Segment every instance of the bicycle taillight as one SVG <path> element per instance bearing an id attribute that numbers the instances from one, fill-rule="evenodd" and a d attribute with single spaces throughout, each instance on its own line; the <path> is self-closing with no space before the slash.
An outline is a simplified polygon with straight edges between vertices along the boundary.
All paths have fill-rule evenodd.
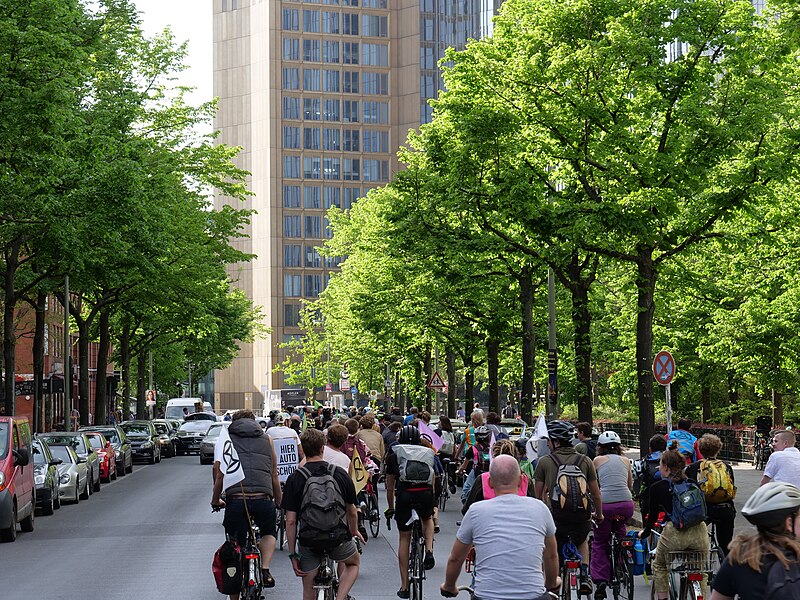
<path id="1" fill-rule="evenodd" d="M 245 559 L 250 560 L 254 560 L 258 558 L 258 554 L 245 554 Z"/>
<path id="2" fill-rule="evenodd" d="M 569 569 L 576 569 L 580 567 L 580 562 L 576 561 L 566 561 L 566 567 Z"/>
<path id="3" fill-rule="evenodd" d="M 689 581 L 697 582 L 702 581 L 704 575 L 700 573 L 688 573 L 687 577 Z"/>

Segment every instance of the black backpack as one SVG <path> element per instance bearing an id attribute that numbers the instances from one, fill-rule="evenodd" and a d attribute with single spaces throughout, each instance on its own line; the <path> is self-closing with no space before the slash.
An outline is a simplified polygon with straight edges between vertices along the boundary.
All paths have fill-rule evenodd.
<path id="1" fill-rule="evenodd" d="M 300 544 L 316 550 L 331 549 L 336 547 L 348 538 L 348 529 L 346 523 L 346 508 L 343 495 L 334 477 L 336 466 L 328 463 L 326 470 L 314 476 L 307 467 L 299 467 L 295 473 L 300 473 L 305 479 L 300 510 L 298 514 L 299 536 Z"/>
<path id="2" fill-rule="evenodd" d="M 215 554 L 212 564 L 212 570 L 219 593 L 229 595 L 238 594 L 241 590 L 243 577 L 242 564 L 242 554 L 240 546 L 235 541 L 225 541 L 218 549 Z"/>
<path id="3" fill-rule="evenodd" d="M 791 559 L 787 570 L 779 560 L 775 562 L 768 572 L 764 600 L 800 600 L 800 567 L 797 560 Z"/>

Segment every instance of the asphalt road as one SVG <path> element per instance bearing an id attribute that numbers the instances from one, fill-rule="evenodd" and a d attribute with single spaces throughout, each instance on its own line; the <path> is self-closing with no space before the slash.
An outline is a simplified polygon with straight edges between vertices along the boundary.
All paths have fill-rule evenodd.
<path id="1" fill-rule="evenodd" d="M 201 466 L 196 456 L 169 458 L 156 465 L 136 465 L 134 473 L 102 487 L 102 491 L 77 505 L 65 505 L 51 517 L 37 516 L 34 533 L 19 533 L 16 543 L 0 545 L 0 599 L 5 600 L 78 600 L 101 598 L 105 600 L 171 599 L 184 600 L 220 600 L 211 571 L 212 555 L 223 539 L 222 514 L 210 513 L 211 470 L 209 466 Z M 363 553 L 361 575 L 351 594 L 359 600 L 394 598 L 400 582 L 396 560 L 397 531 L 386 532 L 384 519 L 379 537 L 370 540 Z M 435 552 L 437 565 L 428 575 L 424 590 L 426 598 L 439 598 L 438 587 L 443 580 L 444 566 L 457 529 L 455 521 L 461 517 L 454 499 L 441 518 L 442 532 L 436 538 Z M 271 568 L 278 585 L 264 595 L 268 599 L 301 599 L 300 581 L 293 575 L 285 550 L 276 554 Z M 739 492 L 738 505 L 742 504 L 756 486 L 761 473 L 748 468 L 736 470 Z M 636 581 L 636 600 L 649 598 L 649 589 L 641 576 Z M 514 535 L 513 523 L 509 523 L 508 536 Z M 468 575 L 462 575 L 461 584 L 469 582 Z M 385 507 L 383 492 L 380 504 Z"/>

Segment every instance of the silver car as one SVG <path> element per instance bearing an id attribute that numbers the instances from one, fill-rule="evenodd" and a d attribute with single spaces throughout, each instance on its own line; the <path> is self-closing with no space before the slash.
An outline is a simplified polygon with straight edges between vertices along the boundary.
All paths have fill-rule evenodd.
<path id="1" fill-rule="evenodd" d="M 212 464 L 214 460 L 214 455 L 216 442 L 223 428 L 229 426 L 231 422 L 218 422 L 211 425 L 208 430 L 200 445 L 200 464 Z"/>
<path id="2" fill-rule="evenodd" d="M 59 495 L 62 501 L 72 501 L 77 503 L 81 499 L 88 499 L 90 494 L 89 477 L 89 471 L 86 459 L 80 458 L 71 447 L 62 445 L 52 445 L 50 449 L 52 456 L 62 461 L 58 468 L 60 480 L 60 490 Z"/>
<path id="3" fill-rule="evenodd" d="M 45 440 L 51 448 L 57 445 L 70 447 L 74 450 L 78 457 L 85 459 L 89 470 L 90 493 L 100 491 L 101 476 L 100 475 L 100 460 L 96 452 L 92 447 L 88 439 L 83 432 L 49 432 L 51 433 L 40 434 L 40 438 Z"/>

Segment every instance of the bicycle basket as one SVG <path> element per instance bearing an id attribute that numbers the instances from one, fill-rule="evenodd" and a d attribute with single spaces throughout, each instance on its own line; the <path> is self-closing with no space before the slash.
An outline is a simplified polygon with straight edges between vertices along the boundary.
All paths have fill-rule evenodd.
<path id="1" fill-rule="evenodd" d="M 670 572 L 693 574 L 708 574 L 715 572 L 715 565 L 712 563 L 717 561 L 712 561 L 709 553 L 692 551 L 683 551 L 681 552 L 670 552 L 668 562 Z"/>

